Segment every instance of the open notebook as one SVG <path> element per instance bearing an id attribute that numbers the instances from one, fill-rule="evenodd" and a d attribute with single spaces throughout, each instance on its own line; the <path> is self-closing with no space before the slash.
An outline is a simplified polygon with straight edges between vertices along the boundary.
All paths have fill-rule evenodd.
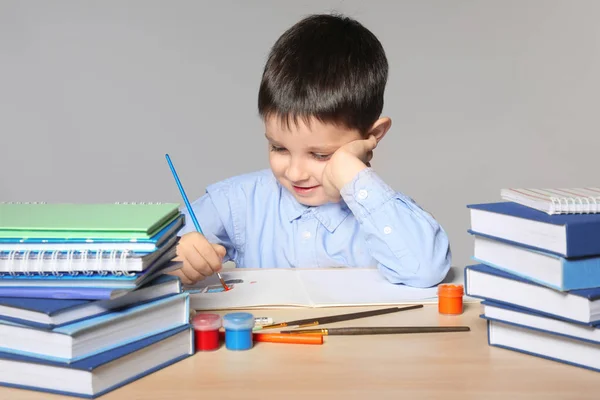
<path id="1" fill-rule="evenodd" d="M 600 213 L 600 188 L 588 187 L 586 188 L 564 188 L 548 189 L 526 188 L 509 188 L 500 190 L 502 199 L 520 204 L 545 212 L 550 215 L 557 214 Z"/>
<path id="2" fill-rule="evenodd" d="M 419 288 L 393 284 L 386 280 L 377 268 L 335 268 L 299 269 L 280 268 L 276 269 L 225 269 L 220 273 L 232 290 L 225 292 L 216 277 L 212 276 L 193 286 L 184 287 L 190 294 L 190 308 L 197 310 L 211 310 L 245 308 L 304 308 L 356 306 L 374 306 L 437 302 L 437 287 Z M 459 267 L 452 267 L 444 282 L 463 283 L 463 274 Z"/>

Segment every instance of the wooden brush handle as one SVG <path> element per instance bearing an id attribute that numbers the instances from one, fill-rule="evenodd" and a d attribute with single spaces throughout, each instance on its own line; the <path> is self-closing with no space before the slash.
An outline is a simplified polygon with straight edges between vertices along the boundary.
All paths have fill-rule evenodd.
<path id="1" fill-rule="evenodd" d="M 401 334 L 424 333 L 469 331 L 471 329 L 467 326 L 458 326 L 440 327 L 434 326 L 430 327 L 426 326 L 413 326 L 411 327 L 360 327 L 338 328 L 333 328 L 327 329 L 329 335 L 362 335 L 385 334 Z"/>

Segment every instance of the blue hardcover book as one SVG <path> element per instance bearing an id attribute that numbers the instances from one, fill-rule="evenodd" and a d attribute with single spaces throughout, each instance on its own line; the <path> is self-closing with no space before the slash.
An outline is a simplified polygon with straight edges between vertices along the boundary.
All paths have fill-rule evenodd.
<path id="1" fill-rule="evenodd" d="M 488 340 L 489 345 L 530 355 L 595 371 L 600 371 L 600 344 L 584 340 L 579 340 L 560 335 L 494 320 L 487 320 Z"/>
<path id="2" fill-rule="evenodd" d="M 484 300 L 481 304 L 483 307 L 483 313 L 479 316 L 484 319 L 498 321 L 518 326 L 537 330 L 570 338 L 587 341 L 600 344 L 600 329 L 598 329 L 599 324 L 591 325 L 565 319 L 507 304 L 488 300 Z"/>
<path id="3" fill-rule="evenodd" d="M 471 221 L 471 228 L 469 232 L 497 239 L 502 239 L 512 243 L 525 245 L 536 249 L 553 253 L 567 258 L 600 255 L 600 214 L 549 215 L 541 211 L 512 202 L 500 202 L 498 203 L 475 204 L 466 206 L 470 209 Z"/>
<path id="4" fill-rule="evenodd" d="M 4 238 L 0 237 L 0 252 L 19 251 L 43 251 L 52 252 L 57 250 L 64 251 L 81 251 L 108 250 L 127 251 L 143 253 L 153 252 L 165 243 L 178 232 L 185 222 L 185 216 L 181 215 L 167 225 L 155 235 L 148 239 L 140 238 L 135 239 L 121 238 L 20 238 Z"/>
<path id="5" fill-rule="evenodd" d="M 526 279 L 483 264 L 466 266 L 465 271 L 465 293 L 469 296 L 505 303 L 534 311 L 548 314 L 557 317 L 589 324 L 594 324 L 600 322 L 600 288 L 575 290 L 567 292 L 561 292 Z"/>
<path id="6" fill-rule="evenodd" d="M 61 363 L 33 357 L 0 352 L 0 385 L 11 387 L 86 398 L 95 398 L 125 385 L 186 358 L 194 353 L 193 331 L 188 324 L 112 349 L 73 363 Z"/>
<path id="7" fill-rule="evenodd" d="M 102 315 L 118 309 L 136 304 L 141 304 L 167 296 L 180 293 L 182 289 L 181 282 L 178 277 L 170 275 L 162 275 L 143 286 L 113 299 L 101 300 L 40 299 L 34 298 L 0 297 L 0 320 L 45 329 L 51 329 L 85 319 Z"/>
<path id="8" fill-rule="evenodd" d="M 474 252 L 473 259 L 477 262 L 502 270 L 560 291 L 567 291 L 600 287 L 600 256 L 567 259 L 549 252 L 537 250 L 517 244 L 512 244 L 502 240 L 497 240 L 474 234 Z"/>
<path id="9" fill-rule="evenodd" d="M 109 313 L 61 326 L 50 330 L 35 328 L 25 325 L 5 321 L 0 323 L 0 351 L 8 353 L 20 354 L 63 362 L 73 362 L 140 339 L 189 323 L 189 293 L 180 293 L 141 304 L 114 310 Z"/>

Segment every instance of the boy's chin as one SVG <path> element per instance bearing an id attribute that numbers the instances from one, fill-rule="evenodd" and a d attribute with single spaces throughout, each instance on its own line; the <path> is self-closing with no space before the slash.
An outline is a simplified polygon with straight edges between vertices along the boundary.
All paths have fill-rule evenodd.
<path id="1" fill-rule="evenodd" d="M 325 200 L 314 200 L 312 201 L 308 199 L 302 198 L 295 196 L 296 200 L 303 205 L 313 207 L 317 207 L 325 204 L 329 202 Z"/>
<path id="2" fill-rule="evenodd" d="M 298 196 L 294 194 L 294 198 L 301 204 L 305 206 L 317 207 L 328 203 L 329 201 L 326 199 L 320 196 L 310 197 L 304 197 Z"/>

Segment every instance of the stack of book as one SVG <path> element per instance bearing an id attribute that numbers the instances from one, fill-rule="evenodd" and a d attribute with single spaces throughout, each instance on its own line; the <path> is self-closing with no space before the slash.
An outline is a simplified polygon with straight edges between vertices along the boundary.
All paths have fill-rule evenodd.
<path id="1" fill-rule="evenodd" d="M 189 295 L 183 292 L 179 278 L 166 274 L 180 266 L 173 261 L 178 231 L 185 221 L 176 204 L 0 204 L 0 371 L 0 385 L 59 393 L 83 397 L 96 397 L 189 356 L 194 352 L 191 328 L 189 322 Z"/>
<path id="2" fill-rule="evenodd" d="M 505 348 L 556 361 L 600 371 L 600 214 L 597 206 L 600 202 L 600 188 L 581 189 L 517 189 L 503 190 L 502 196 L 505 202 L 469 205 L 471 225 L 469 232 L 474 236 L 474 259 L 478 264 L 465 267 L 465 294 L 483 299 L 483 316 L 488 322 L 488 341 L 490 345 Z"/>

